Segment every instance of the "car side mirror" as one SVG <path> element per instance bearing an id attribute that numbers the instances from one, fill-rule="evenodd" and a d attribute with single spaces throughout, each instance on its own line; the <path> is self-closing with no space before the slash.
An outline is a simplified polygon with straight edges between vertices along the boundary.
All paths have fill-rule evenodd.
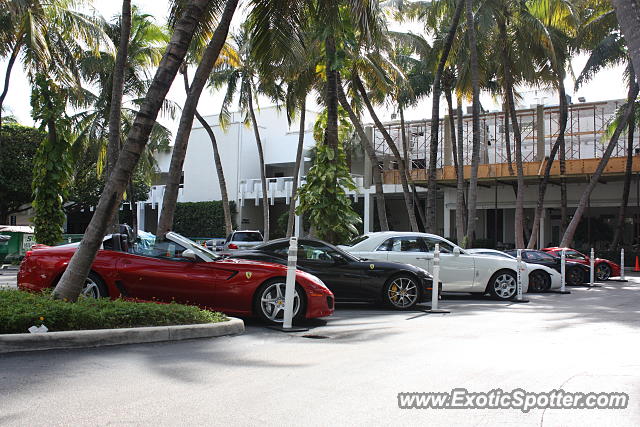
<path id="1" fill-rule="evenodd" d="M 453 255 L 455 256 L 459 256 L 461 253 L 461 251 L 459 247 L 454 247 L 453 250 Z"/>
<path id="2" fill-rule="evenodd" d="M 197 256 L 195 252 L 191 249 L 187 249 L 183 251 L 181 257 L 193 261 L 197 261 Z"/>

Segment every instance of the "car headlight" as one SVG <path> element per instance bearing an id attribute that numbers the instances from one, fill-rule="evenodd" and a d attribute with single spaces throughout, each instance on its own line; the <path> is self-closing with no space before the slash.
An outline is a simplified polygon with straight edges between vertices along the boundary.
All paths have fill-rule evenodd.
<path id="1" fill-rule="evenodd" d="M 313 283 L 313 284 L 323 288 L 329 290 L 329 289 L 326 285 L 321 279 L 314 275 L 300 270 L 298 270 L 298 274 L 302 276 L 309 281 Z"/>

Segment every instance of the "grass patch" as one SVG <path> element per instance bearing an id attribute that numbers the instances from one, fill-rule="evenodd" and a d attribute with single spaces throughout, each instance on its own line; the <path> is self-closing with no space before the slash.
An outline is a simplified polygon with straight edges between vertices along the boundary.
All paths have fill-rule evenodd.
<path id="1" fill-rule="evenodd" d="M 120 300 L 81 298 L 74 303 L 51 299 L 49 292 L 38 294 L 12 290 L 0 290 L 0 334 L 27 333 L 30 326 L 43 324 L 51 331 L 102 329 L 193 324 L 214 323 L 228 320 L 224 314 L 201 309 L 197 307 L 174 303 L 164 304 L 149 302 L 135 302 Z"/>

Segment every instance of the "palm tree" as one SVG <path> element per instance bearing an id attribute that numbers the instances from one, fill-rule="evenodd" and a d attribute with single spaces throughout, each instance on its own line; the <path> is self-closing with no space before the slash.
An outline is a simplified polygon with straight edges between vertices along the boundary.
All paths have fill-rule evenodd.
<path id="1" fill-rule="evenodd" d="M 355 88 L 359 93 L 378 130 L 382 135 L 387 145 L 392 152 L 397 163 L 400 177 L 411 230 L 415 232 L 419 231 L 415 214 L 415 210 L 412 196 L 410 192 L 404 160 L 401 155 L 395 143 L 378 117 L 372 104 L 368 94 L 362 82 L 357 74 L 353 72 L 352 77 Z"/>
<path id="2" fill-rule="evenodd" d="M 636 0 L 612 0 L 613 5 L 614 4 L 620 28 L 625 38 L 629 50 L 629 54 L 635 70 L 640 70 L 640 33 L 638 30 L 638 23 L 640 20 L 640 6 Z M 636 75 L 636 80 L 640 80 L 640 76 Z"/>
<path id="3" fill-rule="evenodd" d="M 629 197 L 631 183 L 634 149 L 635 126 L 640 122 L 640 106 L 637 100 L 632 107 L 632 111 L 627 124 L 627 155 L 625 167 L 625 176 L 624 180 L 621 204 L 618 211 L 618 215 L 613 238 L 610 246 L 611 250 L 617 250 L 623 238 L 624 227 Z M 620 113 L 616 119 L 611 123 L 608 129 L 611 134 L 618 125 L 620 118 Z M 619 113 L 623 112 L 623 108 L 619 109 Z"/>
<path id="4" fill-rule="evenodd" d="M 582 195 L 575 212 L 562 238 L 560 245 L 562 247 L 569 247 L 573 241 L 574 235 L 583 214 L 587 206 L 591 193 L 597 184 L 618 141 L 619 135 L 629 122 L 632 116 L 634 108 L 634 104 L 639 92 L 639 84 L 635 81 L 631 79 L 627 99 L 627 104 L 615 130 L 595 171 L 591 177 L 588 185 Z M 634 76 L 633 70 L 631 70 L 630 76 Z"/>
<path id="5" fill-rule="evenodd" d="M 480 124 L 479 120 L 480 108 L 479 94 L 480 86 L 479 66 L 473 7 L 473 0 L 465 0 L 466 10 L 467 33 L 470 55 L 470 65 L 472 89 L 472 151 L 471 174 L 469 186 L 468 207 L 468 216 L 467 233 L 465 239 L 461 244 L 466 247 L 472 245 L 474 239 L 476 226 L 477 190 L 480 147 Z"/>
<path id="6" fill-rule="evenodd" d="M 131 0 L 123 0 L 122 5 L 122 11 L 120 21 L 120 35 L 118 47 L 113 70 L 113 77 L 110 107 L 108 132 L 109 138 L 107 152 L 107 163 L 106 167 L 108 177 L 118 157 L 120 146 L 121 113 L 124 88 L 125 71 L 128 54 L 129 37 L 130 37 L 132 23 L 131 10 Z"/>
<path id="7" fill-rule="evenodd" d="M 81 110 L 71 117 L 76 134 L 71 147 L 71 156 L 77 168 L 81 165 L 80 174 L 74 174 L 74 181 L 82 180 L 84 166 L 89 165 L 97 169 L 98 175 L 107 175 L 109 136 L 113 103 L 112 99 L 114 78 L 115 60 L 111 52 L 91 51 L 86 53 L 78 60 L 79 74 L 89 88 L 83 89 L 82 100 L 76 101 L 76 109 Z M 122 95 L 116 103 L 120 106 L 118 135 L 125 134 L 134 121 L 140 103 L 151 82 L 151 71 L 160 61 L 169 38 L 162 27 L 155 25 L 151 16 L 140 12 L 137 8 L 133 7 L 131 13 L 131 24 L 122 83 Z M 136 174 L 145 178 L 146 182 L 150 182 L 157 168 L 153 152 L 167 149 L 172 134 L 168 129 L 156 122 L 152 131 L 148 145 L 139 163 Z M 116 18 L 116 22 L 104 22 L 104 32 L 114 44 L 120 44 L 122 33 L 122 19 Z M 165 99 L 161 113 L 173 118 L 177 107 L 171 102 Z M 117 149 L 118 153 L 122 142 L 119 135 Z"/>
<path id="8" fill-rule="evenodd" d="M 575 81 L 576 88 L 589 81 L 601 70 L 617 64 L 626 63 L 626 76 L 629 81 L 629 85 L 633 83 L 634 77 L 629 66 L 631 62 L 624 38 L 620 31 L 615 11 L 611 3 L 598 0 L 594 0 L 581 10 L 584 14 L 576 42 L 578 49 L 590 54 L 587 62 Z M 632 173 L 634 127 L 637 122 L 638 108 L 633 106 L 633 110 L 629 119 L 627 127 L 627 156 L 621 204 L 618 213 L 617 223 L 611 245 L 612 250 L 617 249 L 621 240 L 629 197 Z M 626 105 L 623 105 L 619 110 L 616 119 L 609 124 L 607 135 L 611 136 L 619 124 Z"/>
<path id="9" fill-rule="evenodd" d="M 248 21 L 251 25 L 252 50 L 258 63 L 258 68 L 261 73 L 268 74 L 271 67 L 280 65 L 284 58 L 304 58 L 305 42 L 305 34 L 313 34 L 313 38 L 321 44 L 323 51 L 318 57 L 323 63 L 319 68 L 324 69 L 325 84 L 322 90 L 324 104 L 327 110 L 327 118 L 323 143 L 337 154 L 339 148 L 338 135 L 338 72 L 340 68 L 341 59 L 346 57 L 342 41 L 346 33 L 350 36 L 355 34 L 358 46 L 372 46 L 381 36 L 384 26 L 380 12 L 380 3 L 366 0 L 321 0 L 310 2 L 274 2 L 270 0 L 254 0 Z M 340 160 L 335 156 L 335 162 Z"/>
<path id="10" fill-rule="evenodd" d="M 110 220 L 119 206 L 122 196 L 128 185 L 135 167 L 146 144 L 167 93 L 186 55 L 192 37 L 209 1 L 205 0 L 190 0 L 187 8 L 177 22 L 170 42 L 138 113 L 113 171 L 107 182 L 97 207 L 78 249 L 73 256 L 53 292 L 54 298 L 75 301 L 79 295 L 106 232 Z M 221 34 L 220 45 L 225 41 Z"/>
<path id="11" fill-rule="evenodd" d="M 0 57 L 9 57 L 5 74 L 3 90 L 0 94 L 0 127 L 2 123 L 1 113 L 4 101 L 8 92 L 11 74 L 16 61 L 22 56 L 23 67 L 30 80 L 34 83 L 36 74 L 46 66 L 47 74 L 65 86 L 80 86 L 80 79 L 76 71 L 76 55 L 86 47 L 96 49 L 106 38 L 102 28 L 102 19 L 77 11 L 83 2 L 70 0 L 54 0 L 50 1 L 34 0 L 17 1 L 1 0 L 0 5 L 2 24 L 0 31 Z"/>
<path id="12" fill-rule="evenodd" d="M 441 80 L 453 43 L 465 0 L 457 0 L 456 8 L 452 17 L 440 55 L 433 83 L 432 98 L 432 111 L 430 141 L 430 154 L 428 178 L 427 232 L 436 232 L 436 211 L 437 189 L 436 177 L 438 146 L 438 138 L 440 115 L 439 105 L 441 93 Z"/>
<path id="13" fill-rule="evenodd" d="M 238 0 L 227 0 L 224 5 L 218 24 L 207 46 L 202 55 L 202 59 L 197 68 L 183 109 L 173 149 L 164 195 L 161 214 L 158 223 L 157 235 L 163 236 L 172 228 L 179 187 L 190 134 L 198 102 L 210 74 L 226 41 L 231 21 L 238 5 Z"/>
<path id="14" fill-rule="evenodd" d="M 372 143 L 367 136 L 365 132 L 362 124 L 358 116 L 348 101 L 341 83 L 339 80 L 338 89 L 338 96 L 340 104 L 349 116 L 350 120 L 354 126 L 359 137 L 362 145 L 369 159 L 372 166 L 372 176 L 374 184 L 376 197 L 375 199 L 379 222 L 381 231 L 389 231 L 388 221 L 386 211 L 386 202 L 383 187 L 383 175 L 379 166 L 379 162 Z"/>
<path id="15" fill-rule="evenodd" d="M 246 27 L 232 37 L 234 48 L 237 53 L 236 61 L 225 61 L 215 68 L 211 74 L 209 83 L 213 89 L 219 89 L 226 86 L 226 91 L 219 116 L 221 127 L 226 128 L 230 119 L 229 108 L 237 92 L 239 96 L 239 105 L 241 112 L 245 115 L 244 122 L 249 123 L 253 129 L 258 153 L 262 191 L 263 217 L 263 236 L 265 242 L 269 240 L 269 207 L 268 190 L 262 140 L 254 108 L 254 101 L 260 92 L 262 84 L 261 77 L 258 73 L 250 49 L 250 42 Z"/>
<path id="16" fill-rule="evenodd" d="M 410 150 L 405 122 L 404 112 L 405 108 L 417 105 L 419 100 L 430 93 L 433 83 L 433 49 L 427 40 L 420 35 L 411 33 L 388 32 L 390 38 L 393 43 L 393 48 L 389 53 L 392 65 L 400 71 L 391 73 L 393 84 L 391 94 L 392 102 L 397 103 L 400 120 L 401 139 L 403 147 L 405 168 L 408 181 L 412 191 L 414 204 L 417 208 L 420 219 L 425 228 L 427 224 L 427 217 L 421 205 L 416 186 L 411 173 L 409 155 Z"/>

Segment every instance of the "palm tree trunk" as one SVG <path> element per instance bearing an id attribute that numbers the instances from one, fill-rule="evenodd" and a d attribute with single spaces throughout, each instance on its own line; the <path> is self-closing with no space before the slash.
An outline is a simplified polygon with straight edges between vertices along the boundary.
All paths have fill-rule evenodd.
<path id="1" fill-rule="evenodd" d="M 289 238 L 294 234 L 296 200 L 299 183 L 299 177 L 302 160 L 304 144 L 305 125 L 306 107 L 306 95 L 300 102 L 300 112 L 299 137 L 296 155 L 296 159 L 293 176 L 292 189 L 290 200 L 286 237 Z"/>
<path id="2" fill-rule="evenodd" d="M 364 87 L 361 81 L 357 75 L 354 75 L 354 82 L 358 91 L 362 97 L 365 104 L 376 126 L 383 136 L 398 163 L 399 173 L 402 185 L 405 203 L 409 219 L 410 227 L 413 232 L 418 232 L 419 230 L 416 219 L 412 196 L 410 193 L 404 161 L 397 148 L 397 147 L 384 126 L 379 119 L 371 103 Z"/>
<path id="3" fill-rule="evenodd" d="M 465 216 L 466 212 L 465 199 L 464 161 L 463 132 L 463 122 L 462 97 L 458 95 L 457 102 L 457 111 L 456 109 L 458 132 L 458 136 L 457 155 L 459 171 L 457 175 L 456 208 L 456 217 L 457 241 L 460 246 L 464 240 L 465 232 Z"/>
<path id="4" fill-rule="evenodd" d="M 20 50 L 20 45 L 18 41 L 13 49 L 11 55 L 7 64 L 5 75 L 4 85 L 2 93 L 0 95 L 0 130 L 2 126 L 2 109 L 4 101 L 8 92 L 11 73 L 12 69 L 14 65 Z"/>
<path id="5" fill-rule="evenodd" d="M 544 200 L 547 186 L 549 181 L 551 169 L 557 153 L 563 144 L 568 118 L 568 107 L 564 84 L 564 76 L 558 77 L 558 86 L 560 110 L 560 127 L 558 135 L 549 155 L 546 161 L 544 173 L 538 188 L 538 196 L 531 235 L 527 247 L 529 249 L 534 249 L 539 235 L 540 222 L 544 205 Z"/>
<path id="6" fill-rule="evenodd" d="M 441 91 L 441 78 L 455 35 L 465 0 L 458 0 L 458 2 L 446 38 L 434 78 L 432 93 L 432 111 L 430 141 L 430 153 L 427 186 L 428 187 L 427 200 L 427 223 L 426 228 L 427 232 L 436 233 L 436 217 L 437 187 L 436 178 L 438 147 L 439 125 L 439 106 Z"/>
<path id="7" fill-rule="evenodd" d="M 107 151 L 106 172 L 105 176 L 109 177 L 116 163 L 120 151 L 121 139 L 120 131 L 121 127 L 121 115 L 126 63 L 127 62 L 129 41 L 131 29 L 131 0 L 123 0 L 120 27 L 120 37 L 119 46 L 116 55 L 113 73 L 111 98 L 110 105 L 108 127 L 108 140 Z M 118 220 L 117 215 L 111 221 L 111 226 L 112 232 L 116 232 Z"/>
<path id="8" fill-rule="evenodd" d="M 616 12 L 617 19 L 621 30 L 624 36 L 626 44 L 628 48 L 628 54 L 635 70 L 640 70 L 640 32 L 638 29 L 640 25 L 640 3 L 636 0 L 613 0 Z M 640 84 L 640 71 L 636 72 L 636 81 Z"/>
<path id="9" fill-rule="evenodd" d="M 618 249 L 620 242 L 624 243 L 624 239 L 621 239 L 624 229 L 624 220 L 625 220 L 629 197 L 631 183 L 633 160 L 633 150 L 636 120 L 635 122 L 635 116 L 636 112 L 634 103 L 632 107 L 632 111 L 628 121 L 627 148 L 627 156 L 625 169 L 625 173 L 622 197 L 622 201 L 619 209 L 617 222 L 612 243 L 610 249 L 613 251 Z"/>
<path id="10" fill-rule="evenodd" d="M 403 158 L 404 158 L 405 169 L 407 174 L 407 179 L 409 183 L 412 193 L 414 206 L 417 206 L 418 214 L 424 228 L 426 229 L 427 222 L 424 210 L 422 207 L 415 183 L 411 174 L 409 166 L 408 151 L 408 142 L 406 136 L 406 130 L 404 116 L 404 109 L 399 105 L 402 141 L 404 154 Z"/>
<path id="11" fill-rule="evenodd" d="M 214 161 L 221 194 L 221 198 L 225 223 L 225 235 L 229 235 L 233 230 L 228 194 L 224 172 L 218 148 L 217 140 L 211 127 L 208 123 L 199 113 L 196 108 L 194 112 L 195 116 L 207 133 L 211 141 L 214 157 Z M 182 64 L 181 71 L 186 92 L 188 95 L 190 86 L 189 84 L 186 64 Z"/>
<path id="12" fill-rule="evenodd" d="M 452 100 L 452 91 L 451 87 L 447 87 L 444 91 L 448 109 L 449 113 L 449 126 L 451 130 L 452 154 L 454 164 L 454 168 L 456 176 L 456 182 L 461 174 L 463 174 L 463 169 L 458 159 L 458 149 L 457 147 L 458 143 L 456 135 L 456 127 L 453 107 Z M 445 238 L 446 236 L 449 230 L 445 230 Z M 456 212 L 456 219 L 457 217 L 457 210 Z"/>
<path id="13" fill-rule="evenodd" d="M 196 70 L 192 84 L 183 108 L 179 125 L 174 144 L 164 195 L 161 214 L 158 224 L 157 235 L 162 238 L 172 227 L 184 162 L 187 150 L 188 142 L 193 123 L 196 110 L 200 96 L 215 63 L 226 40 L 232 18 L 237 7 L 238 0 L 227 0 L 224 10 L 220 18 L 219 23 L 209 43 L 202 56 L 201 61 Z"/>
<path id="14" fill-rule="evenodd" d="M 332 34 L 325 39 L 325 49 L 327 58 L 326 71 L 327 77 L 326 97 L 327 119 L 327 126 L 325 132 L 325 143 L 336 151 L 338 147 L 338 108 L 337 85 L 337 72 L 334 67 L 336 53 L 335 40 Z"/>
<path id="15" fill-rule="evenodd" d="M 606 149 L 594 173 L 591 177 L 590 181 L 581 198 L 575 213 L 564 234 L 559 247 L 569 247 L 573 240 L 575 232 L 588 203 L 591 193 L 597 184 L 607 164 L 613 150 L 617 143 L 620 134 L 627 125 L 632 114 L 633 110 L 633 104 L 639 92 L 639 86 L 632 78 L 628 94 L 627 103 L 624 113 L 612 136 Z"/>
<path id="16" fill-rule="evenodd" d="M 516 112 L 513 94 L 513 77 L 511 73 L 510 61 L 508 47 L 508 41 L 505 22 L 499 19 L 498 23 L 501 41 L 501 52 L 505 87 L 506 99 L 515 139 L 517 181 L 516 202 L 515 219 L 514 223 L 515 231 L 515 244 L 516 248 L 524 248 L 524 203 L 524 183 L 522 157 L 522 141 L 521 134 Z"/>
<path id="17" fill-rule="evenodd" d="M 512 158 L 510 136 L 510 128 L 509 121 L 510 117 L 509 113 L 509 109 L 507 105 L 504 105 L 504 121 L 503 123 L 505 139 L 506 155 L 507 157 L 508 171 L 511 176 L 515 174 L 514 173 L 512 162 Z"/>
<path id="18" fill-rule="evenodd" d="M 101 245 L 110 220 L 118 208 L 126 187 L 143 152 L 156 119 L 167 93 L 186 54 L 194 33 L 207 5 L 208 0 L 191 0 L 177 23 L 169 44 L 134 122 L 114 169 L 105 186 L 93 216 L 88 226 L 78 249 L 71 259 L 67 268 L 53 291 L 53 298 L 75 301 L 80 293 L 95 257 Z"/>
<path id="19" fill-rule="evenodd" d="M 479 68 L 476 36 L 475 31 L 475 25 L 473 11 L 473 0 L 465 0 L 466 4 L 466 17 L 468 25 L 468 33 L 470 52 L 470 62 L 472 86 L 472 141 L 472 151 L 471 174 L 469 187 L 468 206 L 468 220 L 466 240 L 462 245 L 471 247 L 475 236 L 478 172 L 480 156 L 480 124 L 479 117 L 480 111 L 479 90 Z"/>
<path id="20" fill-rule="evenodd" d="M 383 181 L 382 172 L 379 167 L 379 162 L 374 149 L 370 141 L 365 132 L 360 120 L 353 110 L 346 97 L 340 81 L 338 87 L 338 96 L 340 103 L 349 116 L 350 119 L 356 130 L 372 166 L 372 176 L 375 188 L 375 202 L 381 231 L 389 231 L 388 221 L 386 211 L 386 202 L 383 190 Z"/>
<path id="21" fill-rule="evenodd" d="M 266 170 L 263 147 L 255 114 L 253 106 L 253 94 L 250 89 L 247 98 L 248 96 L 248 107 L 258 151 L 259 163 L 261 175 L 262 193 L 263 215 L 263 238 L 264 242 L 268 242 L 270 232 L 269 205 L 269 201 L 267 185 Z"/>

